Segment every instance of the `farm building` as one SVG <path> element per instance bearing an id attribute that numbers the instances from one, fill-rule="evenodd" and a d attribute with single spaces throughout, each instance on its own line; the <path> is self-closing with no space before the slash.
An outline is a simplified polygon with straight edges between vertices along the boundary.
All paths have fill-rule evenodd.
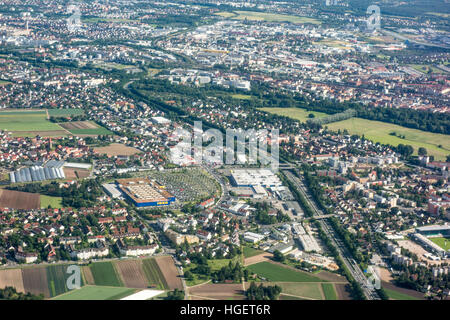
<path id="1" fill-rule="evenodd" d="M 40 181 L 60 179 L 65 179 L 66 177 L 63 168 L 68 168 L 85 169 L 87 170 L 91 168 L 91 164 L 75 163 L 71 163 L 63 161 L 50 160 L 46 164 L 42 166 L 42 162 L 34 165 L 30 167 L 20 169 L 9 174 L 11 183 L 33 182 Z"/>
<path id="2" fill-rule="evenodd" d="M 60 168 L 54 167 L 49 167 L 33 166 L 29 168 L 23 168 L 16 171 L 10 173 L 10 179 L 11 183 L 31 182 L 58 179 L 64 179 L 65 177 L 64 171 Z"/>
<path id="3" fill-rule="evenodd" d="M 152 181 L 148 179 L 142 178 L 136 178 L 132 179 L 122 179 L 116 180 L 120 190 L 125 194 L 126 198 L 132 202 L 136 207 L 163 206 L 169 205 L 175 201 L 175 197 L 164 189 L 165 188 Z"/>

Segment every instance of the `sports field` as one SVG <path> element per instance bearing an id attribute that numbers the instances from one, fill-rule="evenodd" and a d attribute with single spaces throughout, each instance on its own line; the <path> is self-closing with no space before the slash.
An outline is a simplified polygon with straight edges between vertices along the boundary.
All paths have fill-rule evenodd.
<path id="1" fill-rule="evenodd" d="M 269 262 L 259 262 L 261 263 L 254 264 L 247 267 L 248 270 L 259 275 L 267 280 L 275 282 L 324 282 L 324 280 L 318 278 L 301 271 L 294 270 L 294 269 Z"/>
<path id="2" fill-rule="evenodd" d="M 229 12 L 220 12 L 216 14 L 218 15 L 229 18 L 241 20 L 246 20 L 244 19 L 256 21 L 277 22 L 287 22 L 299 24 L 309 23 L 312 24 L 322 24 L 319 20 L 307 17 L 270 13 L 263 12 L 245 11 L 234 11 L 235 15 Z"/>
<path id="3" fill-rule="evenodd" d="M 47 120 L 47 115 L 45 110 L 39 110 L 29 111 L 23 110 L 25 111 L 0 111 L 0 129 L 10 131 L 16 136 L 30 136 L 40 134 L 49 136 L 56 135 L 66 135 L 65 131 L 58 125 Z"/>
<path id="4" fill-rule="evenodd" d="M 416 155 L 419 147 L 423 147 L 427 149 L 429 155 L 434 155 L 436 160 L 444 160 L 449 153 L 450 155 L 450 135 L 432 133 L 408 128 L 393 124 L 357 118 L 353 118 L 325 125 L 330 129 L 334 131 L 347 129 L 350 134 L 364 135 L 367 139 L 384 144 L 389 144 L 395 146 L 401 144 L 413 146 Z M 394 131 L 397 135 L 397 136 L 389 135 Z M 398 135 L 405 136 L 403 140 Z"/>
<path id="5" fill-rule="evenodd" d="M 442 248 L 447 251 L 450 250 L 450 238 L 438 237 L 436 238 L 429 238 L 429 240 L 430 240 Z"/>
<path id="6" fill-rule="evenodd" d="M 310 111 L 305 110 L 307 109 L 295 108 L 260 108 L 259 110 L 270 113 L 278 115 L 287 117 L 303 122 L 307 121 L 309 118 L 309 114 L 314 114 L 315 118 L 319 118 L 328 116 L 328 114 L 320 112 Z"/>
<path id="7" fill-rule="evenodd" d="M 58 296 L 51 300 L 118 300 L 125 297 L 130 295 L 136 292 L 136 289 L 122 288 L 118 287 L 96 286 L 85 286 L 81 288 Z"/>

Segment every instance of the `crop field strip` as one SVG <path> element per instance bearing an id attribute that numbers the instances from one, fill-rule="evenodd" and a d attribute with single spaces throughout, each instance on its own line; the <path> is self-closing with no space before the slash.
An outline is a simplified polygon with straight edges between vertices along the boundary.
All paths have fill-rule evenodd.
<path id="1" fill-rule="evenodd" d="M 177 269 L 174 263 L 174 261 L 172 257 L 168 256 L 163 256 L 165 257 L 159 257 L 155 258 L 155 259 L 160 270 L 164 278 L 168 288 L 171 290 L 178 289 L 182 290 L 183 286 Z"/>
<path id="2" fill-rule="evenodd" d="M 49 298 L 50 294 L 47 277 L 47 272 L 45 267 L 35 267 L 31 268 L 30 267 L 22 269 L 23 284 L 25 292 L 30 292 L 35 295 L 44 294 L 44 297 Z"/>
<path id="3" fill-rule="evenodd" d="M 112 132 L 103 127 L 102 127 L 91 121 L 74 121 L 72 122 L 68 122 L 60 123 L 59 125 L 66 130 L 75 135 L 112 135 Z"/>
<path id="4" fill-rule="evenodd" d="M 62 294 L 68 291 L 67 282 L 68 277 L 71 275 L 67 273 L 67 269 L 70 265 L 51 265 L 46 267 L 47 273 L 47 277 L 50 294 L 51 298 L 52 297 Z M 80 285 L 82 286 L 85 284 L 82 278 Z"/>
<path id="5" fill-rule="evenodd" d="M 149 281 L 149 285 L 151 286 L 155 285 L 157 289 L 161 289 L 165 290 L 169 289 L 169 287 L 166 280 L 165 279 L 163 274 L 159 267 L 157 261 L 153 258 L 149 258 L 151 259 L 146 259 L 142 261 L 143 265 L 143 269 L 148 281 Z"/>
<path id="6" fill-rule="evenodd" d="M 142 260 L 127 260 L 125 261 L 117 261 L 114 263 L 117 271 L 121 278 L 123 283 L 124 283 L 125 287 L 134 288 L 148 288 L 148 281 L 144 272 L 142 264 Z"/>
<path id="7" fill-rule="evenodd" d="M 112 262 L 96 262 L 98 263 L 93 263 L 90 267 L 94 280 L 95 284 L 99 286 L 110 286 L 119 287 L 123 286 L 123 285 L 117 272 L 116 271 Z"/>
<path id="8" fill-rule="evenodd" d="M 1 189 L 0 190 L 0 207 L 5 208 L 5 207 L 10 208 L 27 210 L 36 209 L 41 209 L 40 202 L 40 196 L 39 194 L 23 192 Z"/>
<path id="9" fill-rule="evenodd" d="M 19 292 L 25 292 L 24 287 L 23 278 L 21 269 L 3 269 L 5 270 L 0 270 L 0 289 L 7 287 L 13 287 Z"/>
<path id="10" fill-rule="evenodd" d="M 335 288 L 334 289 L 334 284 L 330 283 L 322 283 L 321 286 L 326 300 L 337 300 L 337 296 Z"/>

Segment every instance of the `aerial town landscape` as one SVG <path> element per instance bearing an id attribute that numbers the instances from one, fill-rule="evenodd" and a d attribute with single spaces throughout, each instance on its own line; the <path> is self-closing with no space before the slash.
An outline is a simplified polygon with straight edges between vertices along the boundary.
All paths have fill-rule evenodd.
<path id="1" fill-rule="evenodd" d="M 142 0 L 138 1 L 0 0 L 0 300 L 450 300 L 450 4 L 445 0 L 248 0 Z"/>

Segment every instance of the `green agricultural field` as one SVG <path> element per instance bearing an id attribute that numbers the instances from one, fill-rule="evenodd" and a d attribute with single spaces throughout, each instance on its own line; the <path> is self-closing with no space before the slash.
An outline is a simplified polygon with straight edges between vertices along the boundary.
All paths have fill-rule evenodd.
<path id="1" fill-rule="evenodd" d="M 62 198 L 60 197 L 55 197 L 43 195 L 41 195 L 40 198 L 41 204 L 41 208 L 48 208 L 49 204 L 51 207 L 52 208 L 61 208 L 63 207 L 62 202 Z"/>
<path id="2" fill-rule="evenodd" d="M 82 109 L 48 109 L 48 112 L 49 116 L 59 117 L 68 116 L 84 115 L 84 110 Z"/>
<path id="3" fill-rule="evenodd" d="M 278 14 L 261 12 L 247 11 L 235 11 L 236 16 L 231 17 L 228 13 L 227 15 L 233 19 L 244 20 L 244 19 L 256 21 L 277 22 L 287 22 L 299 24 L 303 24 L 308 23 L 317 25 L 322 23 L 319 20 L 307 17 L 303 17 L 299 16 Z M 220 15 L 224 16 L 224 13 L 220 14 Z"/>
<path id="4" fill-rule="evenodd" d="M 43 131 L 47 132 L 52 131 L 62 131 L 62 128 L 58 125 L 47 120 L 47 116 L 45 111 L 2 111 L 0 114 L 0 129 L 15 132 L 21 131 L 26 132 L 36 132 Z"/>
<path id="5" fill-rule="evenodd" d="M 11 82 L 2 80 L 0 80 L 0 86 L 4 86 L 10 84 L 11 84 Z"/>
<path id="6" fill-rule="evenodd" d="M 450 238 L 440 237 L 436 237 L 438 238 L 429 238 L 429 240 L 430 240 L 445 250 L 448 251 L 450 250 Z"/>
<path id="7" fill-rule="evenodd" d="M 93 263 L 90 267 L 94 279 L 95 285 L 106 286 L 121 287 L 123 285 L 112 263 L 110 262 L 96 262 L 98 263 Z"/>
<path id="8" fill-rule="evenodd" d="M 275 282 L 324 282 L 324 280 L 320 279 L 309 274 L 305 272 L 293 270 L 293 269 L 269 262 L 259 262 L 261 263 L 254 264 L 247 267 L 248 270 L 259 275 L 260 276 L 265 278 L 270 281 Z"/>
<path id="9" fill-rule="evenodd" d="M 149 282 L 149 285 L 156 285 L 156 289 L 166 290 L 169 289 L 168 285 L 155 259 L 151 258 L 150 259 L 146 259 L 142 261 L 143 269 L 146 276 Z"/>
<path id="10" fill-rule="evenodd" d="M 293 296 L 282 294 L 284 293 L 281 293 L 279 299 L 280 300 L 308 300 L 310 299 L 305 299 Z"/>
<path id="11" fill-rule="evenodd" d="M 315 118 L 319 118 L 328 116 L 328 114 L 320 112 L 310 111 L 305 110 L 307 109 L 295 108 L 259 108 L 259 110 L 270 113 L 274 114 L 291 118 L 298 121 L 303 122 L 307 121 L 309 118 L 309 114 L 314 114 Z"/>
<path id="12" fill-rule="evenodd" d="M 436 160 L 444 160 L 449 153 L 450 155 L 450 135 L 440 134 L 427 132 L 415 129 L 408 128 L 393 124 L 377 121 L 369 120 L 358 118 L 353 118 L 325 125 L 327 127 L 331 130 L 335 131 L 347 129 L 350 134 L 364 135 L 367 139 L 384 144 L 389 144 L 395 146 L 401 144 L 413 146 L 416 155 L 419 147 L 423 147 L 427 149 L 429 155 L 433 155 Z M 390 135 L 394 131 L 398 135 L 396 136 Z M 397 136 L 402 136 L 405 135 L 405 140 Z"/>
<path id="13" fill-rule="evenodd" d="M 72 134 L 77 135 L 113 135 L 113 133 L 107 129 L 102 127 L 98 127 L 100 128 L 90 129 L 73 129 L 69 130 Z"/>
<path id="14" fill-rule="evenodd" d="M 53 297 L 64 293 L 69 291 L 66 282 L 68 278 L 71 274 L 67 274 L 67 269 L 69 265 L 50 265 L 46 267 L 48 285 L 50 294 Z M 83 285 L 83 281 L 81 278 L 81 286 Z"/>
<path id="15" fill-rule="evenodd" d="M 243 249 L 243 253 L 245 258 L 253 257 L 254 256 L 264 253 L 264 251 L 255 249 L 250 247 L 244 246 Z"/>
<path id="16" fill-rule="evenodd" d="M 337 300 L 337 295 L 333 284 L 329 283 L 322 283 L 322 289 L 326 300 Z"/>
<path id="17" fill-rule="evenodd" d="M 214 14 L 220 16 L 227 18 L 238 16 L 235 13 L 231 12 L 219 12 Z"/>
<path id="18" fill-rule="evenodd" d="M 119 300 L 136 292 L 135 289 L 122 288 L 118 287 L 96 286 L 85 286 L 81 288 L 58 296 L 51 300 Z"/>
<path id="19" fill-rule="evenodd" d="M 232 94 L 231 97 L 235 99 L 246 100 L 250 100 L 254 98 L 250 95 L 240 94 Z"/>
<path id="20" fill-rule="evenodd" d="M 399 300 L 419 300 L 418 298 L 405 294 L 392 290 L 385 288 L 384 287 L 385 292 L 386 292 L 390 299 Z"/>
<path id="21" fill-rule="evenodd" d="M 272 285 L 276 284 L 282 288 L 282 293 L 300 298 L 306 298 L 318 300 L 323 300 L 323 296 L 320 289 L 320 283 L 312 283 L 290 282 L 277 282 L 275 283 L 271 283 Z"/>

